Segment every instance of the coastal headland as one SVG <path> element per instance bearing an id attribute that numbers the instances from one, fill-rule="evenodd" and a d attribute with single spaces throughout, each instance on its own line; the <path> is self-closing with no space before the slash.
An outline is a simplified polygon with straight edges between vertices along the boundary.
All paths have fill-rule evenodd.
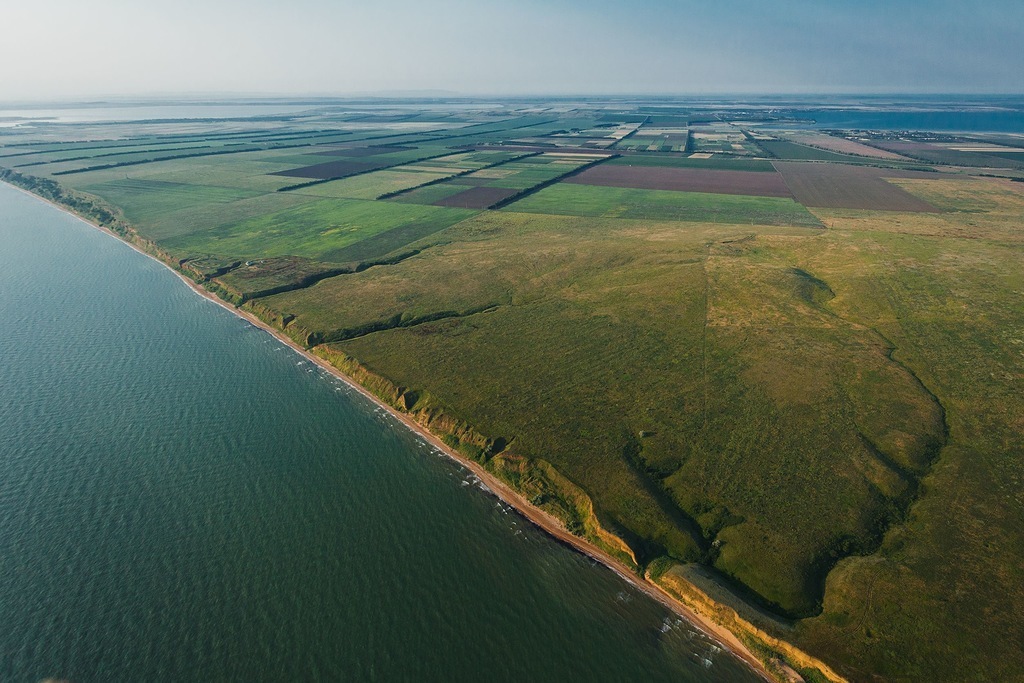
<path id="1" fill-rule="evenodd" d="M 170 267 L 197 292 L 263 329 L 367 396 L 480 478 L 490 490 L 548 533 L 603 563 L 714 636 L 770 680 L 957 680 L 970 672 L 1012 679 L 1024 657 L 1021 646 L 996 647 L 986 633 L 1018 634 L 1020 525 L 1013 483 L 1019 479 L 1020 334 L 1019 218 L 1024 207 L 1024 140 L 1012 134 L 817 129 L 795 108 L 732 109 L 708 103 L 653 107 L 647 102 L 553 103 L 439 112 L 403 103 L 386 112 L 314 110 L 266 121 L 94 124 L 2 140 L 1 178 L 73 213 Z"/>

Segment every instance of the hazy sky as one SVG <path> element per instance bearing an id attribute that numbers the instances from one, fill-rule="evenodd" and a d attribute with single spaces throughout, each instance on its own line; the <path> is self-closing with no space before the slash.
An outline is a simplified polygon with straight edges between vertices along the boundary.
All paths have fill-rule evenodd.
<path id="1" fill-rule="evenodd" d="M 1024 0 L 665 0 L 365 0 L 172 0 L 0 0 L 0 100 L 173 93 L 343 94 L 374 91 L 440 89 L 469 94 L 808 92 L 1024 92 Z"/>

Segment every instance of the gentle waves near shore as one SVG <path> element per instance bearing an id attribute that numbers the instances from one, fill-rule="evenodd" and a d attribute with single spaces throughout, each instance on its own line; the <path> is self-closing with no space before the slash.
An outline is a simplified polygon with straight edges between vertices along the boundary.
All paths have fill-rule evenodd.
<path id="1" fill-rule="evenodd" d="M 629 680 L 726 681 L 759 680 L 747 667 L 613 573 L 545 536 L 480 488 L 469 475 L 345 385 L 298 357 L 275 339 L 198 296 L 162 266 L 81 222 L 5 185 L 0 186 L 0 615 L 0 681 L 231 680 Z"/>

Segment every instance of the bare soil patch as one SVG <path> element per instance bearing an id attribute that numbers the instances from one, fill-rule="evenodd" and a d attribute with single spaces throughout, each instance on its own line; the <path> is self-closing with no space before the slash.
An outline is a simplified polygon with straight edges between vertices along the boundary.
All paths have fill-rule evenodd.
<path id="1" fill-rule="evenodd" d="M 916 212 L 939 212 L 936 207 L 889 182 L 884 178 L 904 178 L 935 179 L 937 174 L 883 168 L 826 163 L 774 162 L 774 166 L 781 174 L 796 200 L 806 206 L 814 207 Z"/>

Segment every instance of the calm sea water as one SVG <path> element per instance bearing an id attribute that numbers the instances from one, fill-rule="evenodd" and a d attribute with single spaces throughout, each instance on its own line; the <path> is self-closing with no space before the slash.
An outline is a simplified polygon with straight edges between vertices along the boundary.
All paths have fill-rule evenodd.
<path id="1" fill-rule="evenodd" d="M 53 208 L 0 183 L 0 681 L 140 681 L 433 680 L 556 681 L 576 680 L 753 681 L 753 672 L 614 574 L 537 531 L 478 487 L 470 476 L 358 396 L 256 328 L 196 295 L 165 268 Z"/>

